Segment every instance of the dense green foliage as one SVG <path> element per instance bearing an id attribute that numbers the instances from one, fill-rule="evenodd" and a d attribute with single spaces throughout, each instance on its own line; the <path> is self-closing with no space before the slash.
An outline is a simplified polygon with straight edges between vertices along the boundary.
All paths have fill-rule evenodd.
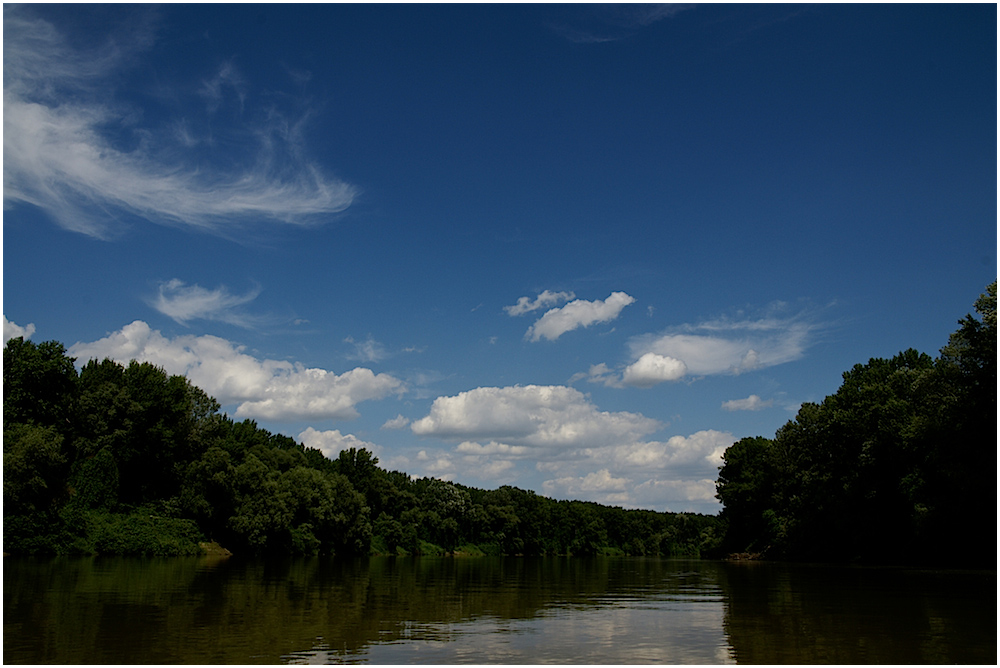
<path id="1" fill-rule="evenodd" d="M 911 349 L 888 359 L 873 359 L 846 372 L 840 389 L 820 403 L 802 404 L 796 418 L 779 429 L 773 439 L 758 437 L 742 439 L 726 450 L 716 489 L 728 527 L 723 546 L 733 552 L 753 552 L 790 559 L 934 563 L 996 563 L 996 542 L 987 529 L 996 524 L 996 282 L 974 304 L 980 317 L 966 316 L 936 359 Z"/>
<path id="2" fill-rule="evenodd" d="M 334 461 L 286 436 L 272 434 L 250 421 L 236 422 L 219 413 L 219 404 L 181 376 L 170 376 L 150 363 L 89 362 L 78 371 L 59 342 L 33 343 L 16 337 L 4 347 L 4 551 L 9 553 L 190 554 L 201 552 L 200 542 L 214 541 L 240 554 L 437 554 L 456 551 L 474 554 L 636 554 L 697 556 L 716 547 L 722 535 L 718 517 L 613 508 L 585 502 L 556 501 L 511 486 L 488 491 L 382 469 L 368 450 L 345 449 Z"/>

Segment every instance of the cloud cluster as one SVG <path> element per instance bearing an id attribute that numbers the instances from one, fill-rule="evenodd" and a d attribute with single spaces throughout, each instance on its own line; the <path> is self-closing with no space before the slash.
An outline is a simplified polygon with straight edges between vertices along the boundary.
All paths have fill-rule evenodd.
<path id="1" fill-rule="evenodd" d="M 714 497 L 714 482 L 721 453 L 736 440 L 727 432 L 707 430 L 688 436 L 674 436 L 665 441 L 648 440 L 648 436 L 663 427 L 662 423 L 637 413 L 600 411 L 584 394 L 566 386 L 514 386 L 506 387 L 484 387 L 434 400 L 428 415 L 410 424 L 414 434 L 456 443 L 451 450 L 422 450 L 416 462 L 429 474 L 455 479 L 476 478 L 494 484 L 517 483 L 519 469 L 527 465 L 552 476 L 542 484 L 544 493 L 561 498 L 579 498 L 628 506 L 663 507 L 667 497 L 675 510 L 694 509 L 711 512 L 717 507 Z"/>
<path id="2" fill-rule="evenodd" d="M 607 299 L 590 301 L 580 299 L 570 302 L 564 306 L 549 310 L 526 331 L 525 338 L 533 342 L 545 338 L 553 341 L 566 332 L 598 323 L 608 322 L 617 318 L 625 307 L 635 302 L 633 297 L 623 292 L 613 292 Z"/>
<path id="3" fill-rule="evenodd" d="M 321 368 L 307 368 L 300 364 L 277 360 L 258 359 L 246 353 L 242 347 L 215 336 L 180 336 L 171 340 L 141 321 L 136 321 L 102 339 L 88 343 L 79 342 L 70 347 L 69 354 L 82 361 L 109 358 L 122 362 L 134 359 L 159 365 L 172 375 L 182 375 L 224 404 L 237 404 L 236 417 L 282 421 L 300 419 L 350 419 L 358 416 L 355 406 L 360 402 L 379 399 L 404 390 L 402 381 L 385 373 L 377 374 L 366 368 L 356 368 L 339 375 Z"/>
<path id="4" fill-rule="evenodd" d="M 12 321 L 8 321 L 4 314 L 3 319 L 3 337 L 4 343 L 13 338 L 22 337 L 26 339 L 30 338 L 35 333 L 35 325 L 30 323 L 23 327 L 19 326 Z"/>
<path id="5" fill-rule="evenodd" d="M 239 307 L 254 300 L 260 294 L 260 289 L 256 288 L 243 295 L 232 295 L 225 286 L 210 290 L 197 285 L 188 285 L 178 279 L 173 279 L 159 285 L 157 296 L 150 301 L 150 305 L 161 313 L 171 318 L 180 324 L 185 325 L 191 320 L 200 319 L 219 321 L 243 327 L 250 327 L 256 319 L 239 312 Z"/>
<path id="6" fill-rule="evenodd" d="M 630 442 L 660 428 L 659 422 L 636 413 L 599 411 L 582 393 L 572 387 L 527 385 L 504 387 L 481 387 L 452 396 L 443 396 L 435 399 L 428 415 L 411 423 L 411 429 L 416 435 L 465 440 L 497 440 L 507 444 L 533 447 L 535 456 L 543 458 L 556 456 L 568 448 L 598 447 L 604 444 Z"/>
<path id="7" fill-rule="evenodd" d="M 253 145 L 253 153 L 232 162 L 242 167 L 214 165 L 192 149 L 200 142 L 179 118 L 159 126 L 139 126 L 144 111 L 117 100 L 114 81 L 141 57 L 150 44 L 135 37 L 131 43 L 109 39 L 100 47 L 87 50 L 74 47 L 53 25 L 33 16 L 29 7 L 4 5 L 4 147 L 3 172 L 5 205 L 23 203 L 39 207 L 65 228 L 99 238 L 109 237 L 123 213 L 159 223 L 188 226 L 221 233 L 246 221 L 272 221 L 304 225 L 348 208 L 356 195 L 356 188 L 326 175 L 319 165 L 305 157 L 301 120 L 280 119 L 272 110 L 265 121 L 247 120 L 239 129 L 239 146 Z M 232 72 L 219 72 L 216 85 L 203 86 L 202 93 L 221 105 L 221 85 L 235 80 Z"/>

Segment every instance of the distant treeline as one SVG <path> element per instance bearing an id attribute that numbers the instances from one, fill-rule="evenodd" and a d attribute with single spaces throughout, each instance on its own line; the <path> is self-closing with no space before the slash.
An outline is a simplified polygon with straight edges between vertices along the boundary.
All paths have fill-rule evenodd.
<path id="1" fill-rule="evenodd" d="M 631 510 L 578 501 L 556 501 L 512 486 L 486 491 L 431 478 L 413 479 L 404 472 L 383 470 L 369 450 L 348 449 L 332 460 L 286 436 L 273 434 L 248 421 L 236 422 L 219 412 L 218 402 L 180 376 L 171 376 L 150 363 L 87 362 L 79 372 L 60 342 L 34 343 L 15 337 L 4 347 L 4 502 L 3 551 L 14 554 L 116 554 L 163 555 L 200 554 L 205 542 L 216 542 L 236 554 L 436 554 L 459 552 L 474 554 L 573 555 L 611 554 L 697 556 L 717 548 L 724 532 L 717 516 Z"/>
<path id="2" fill-rule="evenodd" d="M 4 347 L 4 501 L 3 550 L 13 554 L 199 554 L 213 540 L 237 554 L 467 554 L 720 556 L 736 552 L 775 559 L 980 565 L 995 565 L 996 487 L 996 282 L 974 304 L 979 317 L 965 316 L 937 358 L 909 349 L 890 359 L 873 359 L 846 372 L 841 389 L 818 404 L 808 403 L 772 438 L 743 438 L 725 451 L 716 490 L 724 508 L 720 516 L 631 510 L 578 501 L 558 501 L 513 487 L 484 490 L 380 468 L 372 452 L 348 448 L 334 460 L 289 438 L 219 413 L 219 403 L 183 378 L 144 362 L 89 361 L 79 372 L 61 343 L 11 339 Z"/>
<path id="3" fill-rule="evenodd" d="M 996 281 L 974 304 L 979 317 L 965 316 L 937 358 L 909 349 L 889 359 L 873 359 L 846 372 L 840 389 L 820 403 L 802 404 L 796 418 L 778 430 L 773 438 L 743 438 L 726 450 L 717 486 L 727 527 L 723 550 L 758 554 L 766 558 L 798 560 L 915 563 L 996 567 L 997 351 Z"/>

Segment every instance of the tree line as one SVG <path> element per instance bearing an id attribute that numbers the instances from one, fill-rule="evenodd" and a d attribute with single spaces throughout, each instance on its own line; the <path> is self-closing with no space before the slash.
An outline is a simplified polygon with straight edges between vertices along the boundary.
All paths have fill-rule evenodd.
<path id="1" fill-rule="evenodd" d="M 974 303 L 978 316 L 966 315 L 936 358 L 909 348 L 889 359 L 872 359 L 844 373 L 841 388 L 821 402 L 802 404 L 795 418 L 776 431 L 774 438 L 744 437 L 725 451 L 717 485 L 717 496 L 724 505 L 721 518 L 727 526 L 722 549 L 778 559 L 994 566 L 996 555 L 996 466 L 997 428 L 996 395 L 996 281 Z"/>
<path id="2" fill-rule="evenodd" d="M 293 439 L 223 415 L 217 401 L 183 378 L 148 363 L 89 360 L 79 371 L 61 343 L 12 339 L 4 346 L 3 550 L 13 554 L 199 554 L 213 540 L 238 554 L 468 554 L 722 556 L 730 552 L 773 559 L 994 565 L 996 512 L 996 281 L 974 303 L 978 316 L 967 315 L 936 358 L 909 348 L 889 359 L 872 359 L 847 371 L 837 392 L 818 403 L 807 403 L 771 438 L 743 437 L 724 452 L 716 493 L 724 508 L 719 516 L 624 509 L 579 501 L 558 501 L 508 485 L 491 491 L 384 469 L 370 450 L 350 448 L 333 460 Z"/>
<path id="3" fill-rule="evenodd" d="M 723 531 L 717 516 L 632 510 L 578 501 L 557 501 L 514 487 L 484 490 L 381 468 L 370 450 L 350 448 L 333 460 L 291 438 L 264 430 L 250 420 L 238 422 L 219 412 L 218 402 L 183 378 L 148 363 L 89 360 L 79 371 L 61 343 L 53 341 L 38 343 L 14 337 L 4 346 L 3 550 L 12 554 L 125 554 L 158 555 L 198 554 L 212 541 L 238 554 L 474 554 L 581 555 L 610 554 L 698 556 L 717 548 Z"/>

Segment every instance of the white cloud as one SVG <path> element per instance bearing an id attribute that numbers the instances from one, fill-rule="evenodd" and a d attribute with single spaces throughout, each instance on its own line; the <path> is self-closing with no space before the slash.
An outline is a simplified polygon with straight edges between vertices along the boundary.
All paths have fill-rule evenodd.
<path id="1" fill-rule="evenodd" d="M 12 321 L 8 321 L 4 314 L 3 319 L 3 337 L 4 343 L 13 338 L 20 337 L 27 339 L 31 337 L 35 331 L 35 325 L 30 323 L 23 327 L 19 326 Z"/>
<path id="2" fill-rule="evenodd" d="M 494 460 L 483 463 L 477 465 L 477 476 L 482 480 L 509 481 L 513 480 L 509 476 L 514 466 L 514 462 L 507 460 Z"/>
<path id="3" fill-rule="evenodd" d="M 243 295 L 232 295 L 224 285 L 211 291 L 198 285 L 187 285 L 178 279 L 173 279 L 160 285 L 156 299 L 150 300 L 150 306 L 185 326 L 189 320 L 200 319 L 219 321 L 248 328 L 254 322 L 253 318 L 238 312 L 238 307 L 255 300 L 260 292 L 259 287 Z"/>
<path id="4" fill-rule="evenodd" d="M 664 441 L 640 442 L 617 448 L 613 452 L 612 460 L 615 467 L 636 472 L 661 471 L 694 471 L 702 474 L 712 473 L 721 461 L 721 452 L 734 443 L 735 439 L 731 433 L 714 430 L 703 430 L 686 437 L 678 435 Z"/>
<path id="5" fill-rule="evenodd" d="M 523 446 L 510 445 L 494 441 L 490 441 L 488 444 L 484 445 L 471 441 L 464 441 L 456 447 L 456 451 L 460 453 L 474 455 L 487 455 L 524 456 L 530 452 L 530 448 Z"/>
<path id="6" fill-rule="evenodd" d="M 581 477 L 569 476 L 543 482 L 543 490 L 548 495 L 557 497 L 578 499 L 583 498 L 601 503 L 614 505 L 627 504 L 630 498 L 627 488 L 632 484 L 628 478 L 615 477 L 606 469 L 601 469 Z"/>
<path id="7" fill-rule="evenodd" d="M 571 378 L 571 382 L 577 380 L 585 378 L 591 383 L 600 383 L 609 387 L 623 387 L 618 373 L 613 371 L 604 362 L 591 366 L 586 374 L 576 374 Z"/>
<path id="8" fill-rule="evenodd" d="M 550 472 L 554 477 L 542 483 L 545 493 L 563 498 L 575 498 L 632 507 L 643 507 L 678 511 L 715 512 L 719 509 L 714 486 L 722 454 L 735 440 L 731 433 L 705 429 L 686 437 L 678 435 L 664 441 L 638 441 L 628 444 L 585 449 L 578 458 L 548 461 L 538 464 L 539 470 Z"/>
<path id="9" fill-rule="evenodd" d="M 684 376 L 687 370 L 685 363 L 674 358 L 650 352 L 644 354 L 635 362 L 625 369 L 622 380 L 624 384 L 633 386 L 646 388 L 651 387 L 662 382 L 678 380 Z"/>
<path id="10" fill-rule="evenodd" d="M 366 449 L 374 454 L 378 455 L 381 449 L 378 445 L 362 440 L 351 434 L 342 434 L 339 430 L 319 431 L 309 427 L 298 435 L 298 439 L 304 446 L 320 450 L 327 458 L 336 459 L 341 451 L 353 448 L 358 450 Z"/>
<path id="11" fill-rule="evenodd" d="M 349 419 L 358 416 L 355 406 L 360 402 L 379 399 L 404 390 L 402 381 L 387 374 L 375 374 L 367 368 L 356 368 L 339 375 L 320 368 L 307 368 L 300 364 L 277 360 L 259 359 L 245 353 L 243 347 L 214 336 L 181 336 L 170 340 L 141 321 L 136 321 L 102 339 L 89 343 L 79 342 L 70 347 L 69 354 L 82 363 L 89 359 L 109 358 L 124 362 L 134 359 L 163 367 L 169 374 L 182 375 L 224 404 L 237 403 L 236 417 L 276 420 L 311 419 Z"/>
<path id="12" fill-rule="evenodd" d="M 716 476 L 697 479 L 649 479 L 638 485 L 632 491 L 632 497 L 637 506 L 646 507 L 652 506 L 675 512 L 712 512 L 719 509 L 719 502 L 715 499 L 716 489 Z"/>
<path id="13" fill-rule="evenodd" d="M 553 292 L 546 289 L 532 301 L 528 296 L 520 297 L 515 305 L 504 307 L 504 311 L 511 316 L 518 316 L 545 307 L 551 306 L 555 304 L 573 299 L 576 295 L 572 292 Z"/>
<path id="14" fill-rule="evenodd" d="M 581 392 L 566 386 L 482 387 L 449 397 L 438 397 L 433 403 L 429 414 L 410 425 L 416 435 L 465 440 L 500 440 L 508 444 L 527 446 L 555 452 L 563 449 L 600 446 L 611 443 L 628 443 L 662 427 L 659 422 L 636 413 L 599 411 Z"/>
<path id="15" fill-rule="evenodd" d="M 549 310 L 526 331 L 525 338 L 535 342 L 544 337 L 554 341 L 564 333 L 597 323 L 608 322 L 617 318 L 625 306 L 634 303 L 635 299 L 624 292 L 614 292 L 605 300 L 575 300 L 562 307 Z"/>
<path id="16" fill-rule="evenodd" d="M 116 101 L 115 82 L 149 47 L 148 30 L 128 42 L 108 37 L 101 48 L 88 51 L 75 49 L 51 24 L 32 16 L 30 7 L 4 5 L 4 137 L 3 172 L 5 205 L 24 203 L 39 207 L 65 228 L 99 238 L 109 238 L 125 213 L 159 223 L 192 227 L 221 233 L 248 222 L 271 221 L 300 225 L 318 222 L 351 206 L 357 189 L 328 175 L 304 154 L 303 124 L 307 117 L 287 120 L 273 107 L 252 116 L 266 119 L 212 129 L 215 134 L 232 132 L 230 145 L 250 149 L 225 165 L 219 164 L 220 151 L 209 155 L 195 152 L 200 144 L 186 120 L 166 120 L 162 126 L 138 124 L 144 119 L 159 117 Z M 235 74 L 221 71 L 201 89 L 214 104 L 222 104 L 224 85 L 234 86 Z M 240 92 L 241 105 L 247 94 Z"/>
<path id="17" fill-rule="evenodd" d="M 410 424 L 410 420 L 399 413 L 395 418 L 388 420 L 382 425 L 381 429 L 395 430 L 402 429 L 406 427 Z"/>
<path id="18" fill-rule="evenodd" d="M 584 394 L 565 386 L 484 387 L 434 400 L 427 416 L 411 423 L 413 434 L 455 442 L 450 451 L 422 450 L 415 463 L 425 475 L 447 475 L 449 479 L 480 479 L 496 484 L 517 483 L 528 475 L 527 466 L 548 475 L 542 483 L 543 493 L 562 498 L 573 498 L 626 506 L 715 512 L 719 509 L 713 490 L 706 496 L 705 480 L 715 480 L 723 451 L 736 440 L 731 433 L 708 429 L 685 436 L 676 435 L 664 440 L 648 440 L 648 436 L 662 428 L 663 424 L 637 413 L 600 411 Z"/>
<path id="19" fill-rule="evenodd" d="M 737 374 L 790 362 L 801 358 L 809 344 L 811 335 L 816 328 L 803 317 L 789 317 L 738 321 L 718 320 L 692 325 L 685 325 L 660 334 L 649 334 L 633 338 L 629 344 L 632 354 L 639 359 L 648 353 L 683 361 L 689 375 Z"/>
<path id="20" fill-rule="evenodd" d="M 388 353 L 383 345 L 370 336 L 363 341 L 356 341 L 351 337 L 344 338 L 344 342 L 352 345 L 355 351 L 347 356 L 350 359 L 365 362 L 378 362 L 388 357 Z"/>
<path id="21" fill-rule="evenodd" d="M 417 455 L 416 459 L 428 475 L 439 478 L 443 480 L 452 480 L 455 476 L 455 465 L 451 458 L 448 454 L 438 453 L 432 455 L 428 454 L 426 450 L 420 450 Z"/>
<path id="22" fill-rule="evenodd" d="M 753 394 L 744 399 L 724 401 L 721 406 L 723 410 L 732 411 L 758 411 L 769 407 L 773 405 L 773 401 L 769 400 L 763 400 L 757 395 Z"/>

